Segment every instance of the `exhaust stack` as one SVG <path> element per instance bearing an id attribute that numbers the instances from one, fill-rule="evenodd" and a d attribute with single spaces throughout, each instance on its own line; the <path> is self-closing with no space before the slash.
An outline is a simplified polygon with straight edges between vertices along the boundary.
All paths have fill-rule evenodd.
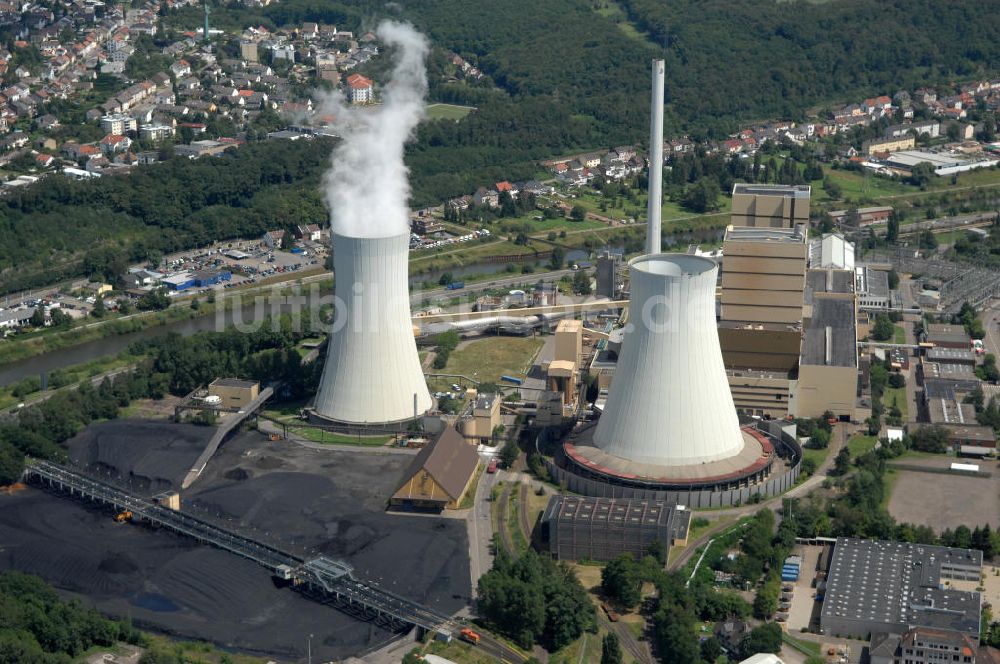
<path id="1" fill-rule="evenodd" d="M 646 254 L 659 254 L 662 250 L 661 214 L 662 194 L 664 94 L 665 62 L 661 59 L 652 60 L 651 118 L 648 187 L 648 208 L 647 215 L 648 221 Z"/>

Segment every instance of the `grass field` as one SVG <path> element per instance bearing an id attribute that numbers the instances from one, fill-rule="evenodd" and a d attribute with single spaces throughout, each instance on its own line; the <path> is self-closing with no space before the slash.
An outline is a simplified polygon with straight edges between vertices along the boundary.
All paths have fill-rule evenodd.
<path id="1" fill-rule="evenodd" d="M 795 649 L 810 657 L 819 657 L 820 653 L 820 644 L 815 642 L 798 639 L 783 631 L 782 637 L 783 641 Z"/>
<path id="2" fill-rule="evenodd" d="M 897 324 L 898 325 L 894 325 L 894 343 L 899 344 L 906 344 L 906 334 L 905 330 L 902 326 Z"/>
<path id="3" fill-rule="evenodd" d="M 447 644 L 437 641 L 433 641 L 423 650 L 423 654 L 433 654 L 460 664 L 494 664 L 495 658 L 471 645 L 462 641 L 454 640 Z"/>
<path id="4" fill-rule="evenodd" d="M 445 368 L 437 373 L 443 373 L 463 375 L 473 378 L 480 382 L 492 382 L 499 383 L 502 375 L 524 377 L 531 361 L 543 344 L 543 340 L 539 338 L 505 337 L 491 337 L 474 341 L 452 352 Z"/>
<path id="5" fill-rule="evenodd" d="M 803 448 L 803 459 L 812 459 L 815 461 L 817 468 L 825 461 L 828 456 L 830 451 L 829 447 L 821 449 Z"/>
<path id="6" fill-rule="evenodd" d="M 852 458 L 858 457 L 868 452 L 873 449 L 877 441 L 875 437 L 862 435 L 854 435 L 848 442 L 848 449 Z"/>
<path id="7" fill-rule="evenodd" d="M 437 120 L 441 119 L 452 120 L 457 122 L 476 109 L 473 107 L 439 103 L 427 105 L 427 117 L 431 120 Z"/>
<path id="8" fill-rule="evenodd" d="M 393 436 L 353 436 L 335 433 L 312 427 L 298 426 L 289 428 L 289 432 L 294 435 L 310 441 L 324 444 L 341 445 L 383 446 L 391 440 Z"/>
<path id="9" fill-rule="evenodd" d="M 876 199 L 883 196 L 887 196 L 910 193 L 917 191 L 914 187 L 883 178 L 851 171 L 830 169 L 824 168 L 825 175 L 840 186 L 842 190 L 842 198 L 857 201 L 868 199 Z M 830 201 L 829 197 L 822 187 L 823 181 L 812 181 L 814 201 L 819 202 Z"/>
<path id="10" fill-rule="evenodd" d="M 602 16 L 609 19 L 616 24 L 623 35 L 656 49 L 657 45 L 649 40 L 648 36 L 642 32 L 634 25 L 629 20 L 625 12 L 619 4 L 613 0 L 605 0 L 595 11 Z"/>
<path id="11" fill-rule="evenodd" d="M 904 422 L 908 421 L 908 408 L 906 387 L 900 388 L 886 388 L 883 395 L 882 402 L 888 411 L 894 404 L 900 409 L 902 416 Z"/>
<path id="12" fill-rule="evenodd" d="M 146 633 L 147 638 L 157 649 L 178 655 L 177 661 L 191 662 L 193 664 L 223 664 L 227 662 L 234 664 L 263 664 L 271 660 L 238 653 L 226 652 L 208 643 L 187 641 L 176 641 L 163 636 Z M 107 648 L 96 651 L 99 652 L 109 652 Z M 86 661 L 81 659 L 75 661 Z"/>
<path id="13" fill-rule="evenodd" d="M 664 232 L 689 230 L 714 226 L 724 226 L 728 221 L 728 216 L 731 209 L 731 198 L 722 195 L 719 200 L 719 209 L 707 214 L 697 214 L 686 210 L 677 203 L 666 201 L 661 209 Z M 601 209 L 602 196 L 598 193 L 588 190 L 579 190 L 576 198 L 566 199 L 566 203 L 573 205 L 580 205 L 595 214 L 617 219 L 628 217 L 645 218 L 647 206 L 647 198 L 645 192 L 639 192 L 635 203 L 620 198 L 620 205 L 616 207 L 607 206 L 605 210 Z"/>

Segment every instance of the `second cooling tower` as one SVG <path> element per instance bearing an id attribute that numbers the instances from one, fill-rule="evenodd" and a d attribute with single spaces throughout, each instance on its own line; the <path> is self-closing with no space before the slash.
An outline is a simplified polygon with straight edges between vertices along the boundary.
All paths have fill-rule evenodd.
<path id="1" fill-rule="evenodd" d="M 605 453 L 634 463 L 676 467 L 707 463 L 739 455 L 745 444 L 727 380 L 717 332 L 715 314 L 715 292 L 718 267 L 712 260 L 689 255 L 661 254 L 638 257 L 631 261 L 631 296 L 629 324 L 607 402 L 593 437 L 593 444 Z"/>
<path id="2" fill-rule="evenodd" d="M 327 351 L 327 358 L 315 404 L 315 413 L 324 418 L 348 424 L 386 424 L 403 422 L 422 415 L 432 407 L 432 401 L 422 371 L 414 338 L 410 312 L 408 284 L 408 234 L 374 238 L 351 237 L 333 234 L 336 306 L 335 317 Z"/>

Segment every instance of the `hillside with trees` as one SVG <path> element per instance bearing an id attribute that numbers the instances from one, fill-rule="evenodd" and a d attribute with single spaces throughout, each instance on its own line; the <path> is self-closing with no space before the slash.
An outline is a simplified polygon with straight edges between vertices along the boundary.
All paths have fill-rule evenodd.
<path id="1" fill-rule="evenodd" d="M 720 138 L 742 122 L 778 117 L 801 119 L 806 110 L 901 89 L 997 74 L 1000 63 L 1000 14 L 960 0 L 837 0 L 825 3 L 736 0 L 622 1 L 631 33 L 608 14 L 605 0 L 511 0 L 501 3 L 461 0 L 408 0 L 388 6 L 371 0 L 288 0 L 261 8 L 231 3 L 213 12 L 213 20 L 233 31 L 250 25 L 289 26 L 312 20 L 361 31 L 386 14 L 408 19 L 429 35 L 435 48 L 429 62 L 430 100 L 475 106 L 477 110 L 459 121 L 442 120 L 423 122 L 407 152 L 415 208 L 471 192 L 483 184 L 538 176 L 540 159 L 580 150 L 643 142 L 648 120 L 649 59 L 662 56 L 667 60 L 668 134 Z M 0 294 L 81 276 L 114 277 L 127 262 L 294 223 L 324 223 L 329 219 L 317 186 L 332 144 L 318 141 L 252 143 L 220 159 L 178 160 L 139 168 L 129 176 L 80 183 L 52 176 L 38 186 L 20 188 L 0 201 Z M 691 210 L 713 210 L 719 194 L 710 183 L 689 178 L 682 202 Z M 483 80 L 464 82 L 451 81 L 446 50 L 458 53 L 484 71 Z M 190 7 L 168 14 L 164 40 L 180 25 L 195 20 Z"/>
<path id="2" fill-rule="evenodd" d="M 0 293 L 47 285 L 65 277 L 91 276 L 113 283 L 129 263 L 227 238 L 260 236 L 266 229 L 292 228 L 297 224 L 326 222 L 327 215 L 318 187 L 320 175 L 327 166 L 332 143 L 327 140 L 297 142 L 269 142 L 250 145 L 217 158 L 194 160 L 175 158 L 164 163 L 138 168 L 128 176 L 82 181 L 53 176 L 36 186 L 20 188 L 0 200 Z"/>

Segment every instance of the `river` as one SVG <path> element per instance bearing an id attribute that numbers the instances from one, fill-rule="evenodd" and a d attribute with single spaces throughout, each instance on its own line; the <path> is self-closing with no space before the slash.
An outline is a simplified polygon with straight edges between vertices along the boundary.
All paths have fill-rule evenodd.
<path id="1" fill-rule="evenodd" d="M 0 386 L 9 385 L 29 376 L 39 376 L 57 369 L 88 362 L 100 358 L 117 354 L 134 342 L 161 337 L 172 332 L 185 336 L 204 331 L 220 330 L 235 324 L 248 325 L 267 316 L 291 311 L 290 305 L 266 305 L 258 309 L 253 303 L 243 307 L 194 318 L 176 321 L 120 335 L 110 336 L 6 364 L 0 366 Z M 482 263 L 448 270 L 456 279 L 485 274 L 500 274 L 506 270 L 506 264 Z M 428 280 L 436 282 L 442 271 L 413 277 L 409 282 L 416 287 Z M 581 251 L 567 252 L 570 262 L 586 259 L 586 253 Z M 315 289 L 307 288 L 306 305 L 319 295 L 317 284 Z M 530 280 L 530 275 L 524 277 Z"/>
<path id="2" fill-rule="evenodd" d="M 235 323 L 247 324 L 268 314 L 288 310 L 287 306 L 255 310 L 254 304 L 244 307 L 225 311 L 220 322 L 218 313 L 169 323 L 125 334 L 106 337 L 0 366 L 0 386 L 9 385 L 29 376 L 37 376 L 54 370 L 88 362 L 99 358 L 117 354 L 134 342 L 163 336 L 169 333 L 175 333 L 186 336 L 199 332 L 222 329 Z M 443 273 L 450 273 L 457 280 L 475 275 L 500 274 L 506 272 L 507 264 L 478 263 L 415 276 L 410 279 L 411 285 L 418 286 L 427 281 L 436 282 Z M 702 230 L 665 236 L 665 247 L 687 248 L 678 245 L 688 242 L 694 243 L 720 239 L 722 231 Z M 567 264 L 589 259 L 587 252 L 580 250 L 571 250 L 566 253 Z M 526 280 L 530 280 L 532 275 L 524 275 Z"/>

